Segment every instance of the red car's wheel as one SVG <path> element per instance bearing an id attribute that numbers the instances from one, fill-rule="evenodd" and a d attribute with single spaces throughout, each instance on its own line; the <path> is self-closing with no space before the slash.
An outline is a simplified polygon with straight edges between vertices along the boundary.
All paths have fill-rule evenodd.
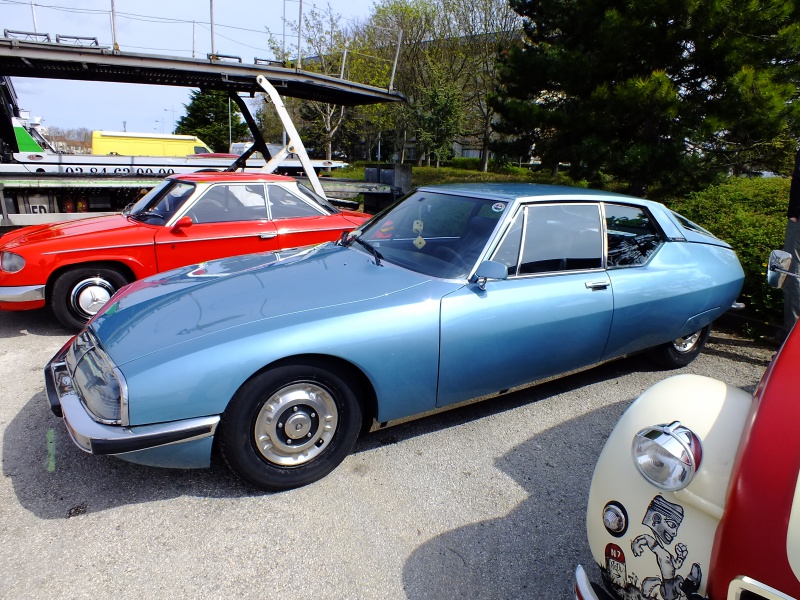
<path id="1" fill-rule="evenodd" d="M 51 306 L 56 317 L 64 327 L 73 331 L 77 331 L 83 328 L 88 320 L 92 318 L 117 290 L 128 283 L 127 278 L 119 271 L 111 267 L 80 267 L 68 271 L 62 274 L 56 279 L 52 289 Z"/>

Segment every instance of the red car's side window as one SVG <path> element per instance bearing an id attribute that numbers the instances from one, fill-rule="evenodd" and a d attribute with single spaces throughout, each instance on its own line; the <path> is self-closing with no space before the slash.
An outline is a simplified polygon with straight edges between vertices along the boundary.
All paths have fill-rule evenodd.
<path id="1" fill-rule="evenodd" d="M 262 184 L 239 184 L 235 185 L 217 185 L 210 188 L 195 204 L 187 213 L 195 223 L 209 223 L 263 220 L 267 218 L 266 203 L 264 188 Z"/>

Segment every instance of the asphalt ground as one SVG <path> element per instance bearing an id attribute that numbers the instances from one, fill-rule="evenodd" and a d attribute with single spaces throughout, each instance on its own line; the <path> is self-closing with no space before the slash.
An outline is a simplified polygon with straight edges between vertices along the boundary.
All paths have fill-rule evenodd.
<path id="1" fill-rule="evenodd" d="M 82 453 L 70 441 L 62 423 L 48 409 L 41 368 L 69 337 L 46 310 L 23 313 L 0 313 L 0 422 L 3 479 L 0 483 L 0 598 L 269 598 L 570 599 L 574 566 L 592 562 L 585 535 L 585 504 L 596 457 L 619 415 L 645 388 L 675 373 L 688 372 L 712 376 L 753 392 L 775 349 L 756 345 L 729 332 L 713 331 L 706 351 L 690 366 L 675 372 L 662 371 L 639 355 L 522 391 L 410 422 L 361 437 L 353 453 L 329 477 L 304 488 L 277 494 L 258 493 L 238 482 L 221 463 L 200 471 L 161 470 Z"/>

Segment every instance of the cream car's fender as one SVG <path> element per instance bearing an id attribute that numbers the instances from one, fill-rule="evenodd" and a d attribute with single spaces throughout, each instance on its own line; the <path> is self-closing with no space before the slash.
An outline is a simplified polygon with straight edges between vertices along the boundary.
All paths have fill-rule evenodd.
<path id="1" fill-rule="evenodd" d="M 729 479 L 740 440 L 752 403 L 752 396 L 744 391 L 711 378 L 687 374 L 669 378 L 649 388 L 627 409 L 611 433 L 599 457 L 592 480 L 587 511 L 587 531 L 591 550 L 607 584 L 632 593 L 634 589 L 648 597 L 660 590 L 661 597 L 672 597 L 667 589 L 682 589 L 687 597 L 694 593 L 705 596 L 706 578 L 716 528 L 722 516 Z M 701 463 L 693 480 L 685 489 L 675 492 L 660 490 L 645 480 L 633 463 L 631 450 L 634 436 L 645 427 L 679 421 L 694 432 L 701 441 L 703 453 Z M 615 537 L 603 525 L 603 513 L 608 503 L 616 503 L 626 516 L 627 528 Z"/>

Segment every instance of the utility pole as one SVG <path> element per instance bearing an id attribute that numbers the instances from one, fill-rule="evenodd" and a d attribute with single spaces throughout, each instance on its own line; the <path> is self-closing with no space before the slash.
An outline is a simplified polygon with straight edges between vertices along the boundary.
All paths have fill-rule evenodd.
<path id="1" fill-rule="evenodd" d="M 30 3 L 33 21 L 34 28 L 34 32 L 38 34 L 38 27 L 34 4 L 33 0 L 30 0 Z"/>
<path id="2" fill-rule="evenodd" d="M 210 21 L 211 43 L 211 53 L 213 57 L 215 55 L 214 32 L 214 17 L 213 4 L 213 0 L 209 0 L 210 2 Z"/>
<path id="3" fill-rule="evenodd" d="M 298 53 L 297 68 L 298 70 L 302 68 L 301 35 L 302 35 L 302 0 L 299 0 L 299 9 L 298 32 Z"/>
<path id="4" fill-rule="evenodd" d="M 117 40 L 116 34 L 115 13 L 115 0 L 111 0 L 111 24 L 112 34 L 113 48 L 115 52 L 119 52 L 119 46 Z"/>

